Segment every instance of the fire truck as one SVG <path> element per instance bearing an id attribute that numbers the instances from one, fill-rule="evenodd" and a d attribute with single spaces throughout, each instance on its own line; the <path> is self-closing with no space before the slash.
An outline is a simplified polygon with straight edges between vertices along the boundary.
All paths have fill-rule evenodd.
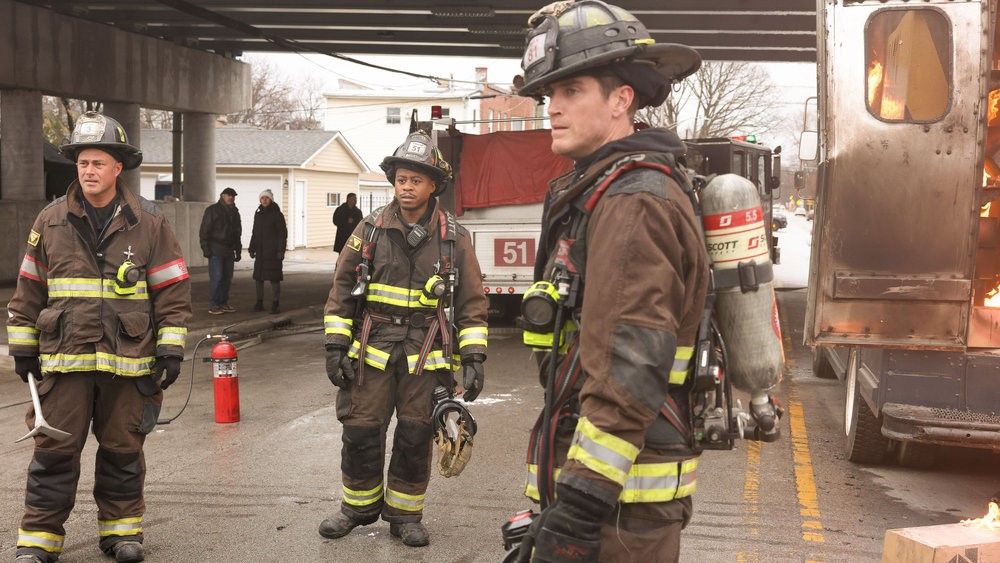
<path id="1" fill-rule="evenodd" d="M 455 170 L 456 186 L 454 193 L 446 192 L 445 198 L 453 197 L 455 201 L 445 201 L 445 205 L 455 210 L 464 226 L 470 231 L 474 247 L 482 270 L 484 289 L 489 297 L 491 316 L 510 316 L 519 312 L 521 296 L 533 281 L 536 246 L 541 229 L 542 202 L 550 180 L 572 168 L 572 161 L 552 153 L 550 132 L 546 129 L 501 132 L 478 135 L 459 132 L 453 127 L 446 131 L 434 131 L 437 143 Z M 771 231 L 771 193 L 778 188 L 780 173 L 780 147 L 774 150 L 743 138 L 711 138 L 687 140 L 687 165 L 700 175 L 735 173 L 752 180 L 759 188 L 766 218 L 765 225 L 772 242 L 772 261 L 777 263 L 777 241 Z"/>
<path id="2" fill-rule="evenodd" d="M 1000 119 L 996 118 L 1000 89 L 996 2 L 981 1 L 916 3 L 898 0 L 847 0 L 819 3 L 818 36 L 819 128 L 802 134 L 800 159 L 818 158 L 817 198 L 804 341 L 814 347 L 814 375 L 845 381 L 844 431 L 847 457 L 858 464 L 894 461 L 907 466 L 928 465 L 941 445 L 1000 450 L 1000 303 L 995 303 L 1000 276 Z"/>

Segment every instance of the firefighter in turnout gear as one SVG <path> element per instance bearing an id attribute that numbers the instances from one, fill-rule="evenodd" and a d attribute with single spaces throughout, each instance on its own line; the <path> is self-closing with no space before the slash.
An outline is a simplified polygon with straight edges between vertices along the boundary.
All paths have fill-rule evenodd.
<path id="1" fill-rule="evenodd" d="M 430 543 L 421 519 L 431 469 L 433 392 L 440 384 L 450 391 L 455 388 L 454 373 L 460 368 L 465 401 L 473 401 L 482 389 L 487 340 L 487 302 L 481 282 L 481 273 L 468 233 L 434 198 L 445 190 L 451 171 L 429 136 L 419 131 L 411 134 L 394 153 L 380 164 L 395 189 L 395 200 L 364 219 L 347 241 L 339 257 L 333 283 L 325 309 L 327 375 L 339 389 L 335 412 L 343 425 L 341 462 L 343 489 L 341 511 L 320 523 L 320 534 L 328 538 L 341 538 L 358 525 L 368 525 L 380 517 L 390 523 L 390 533 L 411 547 Z M 387 478 L 383 478 L 387 426 L 395 410 L 397 420 Z"/>
<path id="2" fill-rule="evenodd" d="M 63 153 L 77 163 L 78 177 L 63 196 L 41 210 L 30 231 L 13 298 L 8 305 L 8 342 L 18 376 L 38 378 L 42 412 L 49 423 L 72 434 L 63 441 L 38 434 L 28 473 L 24 515 L 18 531 L 16 562 L 50 563 L 57 560 L 63 548 L 66 521 L 74 505 L 81 464 L 80 456 L 91 427 L 98 441 L 94 487 L 100 548 L 118 561 L 143 561 L 144 464 L 143 441 L 156 424 L 164 390 L 178 378 L 191 307 L 187 268 L 171 228 L 155 206 L 130 191 L 118 178 L 122 170 L 138 167 L 142 153 L 128 142 L 123 128 L 114 120 L 93 111 L 81 116 Z M 27 423 L 31 428 L 35 412 L 28 410 Z"/>
<path id="3" fill-rule="evenodd" d="M 548 97 L 553 152 L 575 160 L 575 169 L 552 181 L 546 198 L 533 287 L 522 302 L 526 344 L 538 350 L 547 403 L 530 437 L 526 495 L 541 502 L 542 511 L 532 524 L 519 553 L 520 561 L 677 561 L 680 531 L 690 519 L 698 458 L 691 446 L 686 380 L 709 284 L 709 261 L 687 178 L 674 163 L 685 147 L 675 133 L 654 127 L 636 132 L 632 122 L 636 109 L 663 103 L 672 84 L 700 68 L 700 56 L 685 45 L 656 44 L 640 21 L 623 9 L 595 0 L 553 3 L 532 16 L 522 65 L 526 77 L 520 96 Z"/>

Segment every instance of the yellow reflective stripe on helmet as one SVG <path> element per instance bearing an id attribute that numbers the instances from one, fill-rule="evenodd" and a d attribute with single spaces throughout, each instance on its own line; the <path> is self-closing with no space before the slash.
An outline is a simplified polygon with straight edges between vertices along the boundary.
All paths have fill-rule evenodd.
<path id="1" fill-rule="evenodd" d="M 404 493 L 387 488 L 385 495 L 385 503 L 400 510 L 412 512 L 417 512 L 423 509 L 425 494 L 413 495 Z"/>
<path id="2" fill-rule="evenodd" d="M 126 518 L 113 520 L 98 520 L 99 532 L 99 537 L 118 536 L 132 536 L 141 534 L 143 530 L 141 525 L 142 517 L 130 517 Z"/>
<path id="3" fill-rule="evenodd" d="M 578 461 L 591 470 L 615 482 L 620 485 L 624 485 L 627 475 L 633 464 L 639 452 L 639 448 L 626 441 L 611 434 L 602 431 L 589 421 L 588 417 L 581 417 L 578 422 L 571 447 L 568 453 L 567 459 Z"/>
<path id="4" fill-rule="evenodd" d="M 40 331 L 33 327 L 28 327 L 8 325 L 7 327 L 8 343 L 20 345 L 38 345 Z"/>
<path id="5" fill-rule="evenodd" d="M 668 379 L 669 384 L 680 385 L 684 384 L 687 378 L 689 371 L 691 359 L 694 353 L 694 348 L 687 346 L 678 346 L 674 356 L 673 364 Z"/>
<path id="6" fill-rule="evenodd" d="M 155 357 L 130 358 L 103 352 L 88 354 L 41 354 L 40 359 L 43 372 L 60 372 L 102 371 L 122 376 L 140 376 L 148 374 L 154 362 Z"/>
<path id="7" fill-rule="evenodd" d="M 136 292 L 123 295 L 116 292 L 116 281 L 111 279 L 91 278 L 50 278 L 47 283 L 49 298 L 99 298 L 137 300 L 149 300 L 147 281 L 138 281 L 134 288 Z"/>
<path id="8" fill-rule="evenodd" d="M 656 463 L 633 463 L 618 500 L 623 503 L 664 502 L 689 496 L 695 492 L 698 462 L 698 457 L 678 462 Z M 537 486 L 537 464 L 527 464 L 527 475 L 524 495 L 537 502 L 540 498 Z M 554 471 L 554 478 L 557 479 L 562 469 L 557 467 Z"/>
<path id="9" fill-rule="evenodd" d="M 477 327 L 470 327 L 459 331 L 458 336 L 459 346 L 460 348 L 471 345 L 476 345 L 487 346 L 488 332 L 488 327 L 484 326 Z"/>
<path id="10" fill-rule="evenodd" d="M 696 486 L 696 472 L 699 460 L 696 458 L 680 462 L 637 464 L 630 470 L 620 498 L 621 502 L 663 502 L 693 494 Z"/>
<path id="11" fill-rule="evenodd" d="M 188 331 L 186 328 L 176 327 L 161 327 L 157 332 L 157 337 L 156 346 L 167 345 L 171 345 L 184 346 L 186 342 L 186 338 Z"/>
<path id="12" fill-rule="evenodd" d="M 390 354 L 380 350 L 370 345 L 366 346 L 365 363 L 366 364 L 384 371 L 386 369 Z M 359 356 L 360 344 L 358 340 L 354 340 L 348 352 L 348 357 L 352 359 L 358 359 Z"/>
<path id="13" fill-rule="evenodd" d="M 62 535 L 40 531 L 32 531 L 19 528 L 16 547 L 31 547 L 38 548 L 50 553 L 61 553 L 63 550 L 64 536 Z"/>
<path id="14" fill-rule="evenodd" d="M 352 335 L 353 319 L 351 319 L 334 315 L 324 315 L 324 322 L 325 334 L 337 334 L 349 337 L 349 339 Z"/>
<path id="15" fill-rule="evenodd" d="M 367 506 L 375 503 L 382 499 L 383 495 L 383 486 L 382 483 L 373 488 L 368 490 L 354 490 L 347 487 L 346 485 L 342 486 L 343 490 L 343 501 L 347 504 L 354 506 Z"/>

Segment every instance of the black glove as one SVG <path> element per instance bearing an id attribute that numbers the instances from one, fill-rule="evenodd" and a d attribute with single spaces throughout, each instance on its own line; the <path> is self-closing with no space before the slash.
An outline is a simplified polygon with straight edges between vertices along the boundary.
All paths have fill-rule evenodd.
<path id="1" fill-rule="evenodd" d="M 210 250 L 203 250 L 203 255 L 206 259 L 210 259 L 212 255 L 212 254 Z"/>
<path id="2" fill-rule="evenodd" d="M 485 360 L 485 355 L 481 354 L 470 354 L 469 356 L 462 358 L 463 385 L 464 391 L 463 396 L 463 400 L 467 402 L 472 402 L 477 398 L 484 386 L 484 372 L 483 363 Z"/>
<path id="3" fill-rule="evenodd" d="M 27 376 L 30 372 L 38 382 L 42 379 L 42 375 L 38 356 L 14 356 L 15 368 L 15 373 L 20 376 L 24 383 L 28 382 Z"/>
<path id="4" fill-rule="evenodd" d="M 160 389 L 165 390 L 176 381 L 180 373 L 180 366 L 182 358 L 174 356 L 157 356 L 152 371 L 152 376 L 154 381 L 160 380 L 161 376 L 164 377 L 160 383 Z"/>
<path id="5" fill-rule="evenodd" d="M 235 262 L 239 262 L 241 260 L 242 254 L 240 250 L 234 250 L 234 260 Z"/>
<path id="6" fill-rule="evenodd" d="M 341 389 L 347 389 L 351 383 L 355 378 L 354 370 L 346 349 L 340 346 L 328 346 L 326 353 L 327 357 L 326 364 L 327 375 L 331 382 L 337 387 Z"/>
<path id="7" fill-rule="evenodd" d="M 556 484 L 556 500 L 534 520 L 520 546 L 517 563 L 539 562 L 560 563 L 597 563 L 601 548 L 600 533 L 604 521 L 613 511 L 615 507 L 566 485 Z"/>

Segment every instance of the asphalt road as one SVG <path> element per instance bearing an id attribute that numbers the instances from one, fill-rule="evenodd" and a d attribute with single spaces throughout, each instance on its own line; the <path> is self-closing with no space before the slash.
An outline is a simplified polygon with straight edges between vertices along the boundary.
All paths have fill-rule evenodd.
<path id="1" fill-rule="evenodd" d="M 526 437 L 541 406 L 541 394 L 532 360 L 513 334 L 491 334 L 486 391 L 472 407 L 480 428 L 472 461 L 464 474 L 455 478 L 432 477 L 424 519 L 433 541 L 427 549 L 409 549 L 388 534 L 388 525 L 381 522 L 334 541 L 322 539 L 315 531 L 320 521 L 338 508 L 340 429 L 333 412 L 334 389 L 324 375 L 319 333 L 274 339 L 240 351 L 241 423 L 225 425 L 214 424 L 210 369 L 197 362 L 193 397 L 186 411 L 175 423 L 158 428 L 147 442 L 147 560 L 164 562 L 331 561 L 500 561 L 499 527 L 509 514 L 531 506 L 521 494 Z M 801 347 L 806 290 L 779 291 L 788 367 L 779 394 L 785 406 L 781 441 L 772 444 L 740 443 L 735 451 L 705 453 L 701 466 L 693 521 L 683 534 L 682 561 L 878 561 L 885 529 L 953 522 L 985 513 L 986 499 L 1000 488 L 1000 458 L 990 454 L 957 450 L 944 452 L 938 465 L 926 470 L 857 466 L 845 460 L 843 452 L 843 390 L 840 382 L 816 379 L 810 373 L 810 351 Z M 24 433 L 24 405 L 6 406 L 22 401 L 27 390 L 3 365 L 0 369 L 0 539 L 0 558 L 12 558 L 31 446 L 12 442 Z M 62 562 L 104 561 L 96 547 L 96 509 L 92 500 L 94 439 L 87 445 L 76 508 L 67 525 L 68 535 Z M 168 392 L 163 415 L 174 414 L 184 401 L 191 363 L 185 363 L 182 379 Z"/>

